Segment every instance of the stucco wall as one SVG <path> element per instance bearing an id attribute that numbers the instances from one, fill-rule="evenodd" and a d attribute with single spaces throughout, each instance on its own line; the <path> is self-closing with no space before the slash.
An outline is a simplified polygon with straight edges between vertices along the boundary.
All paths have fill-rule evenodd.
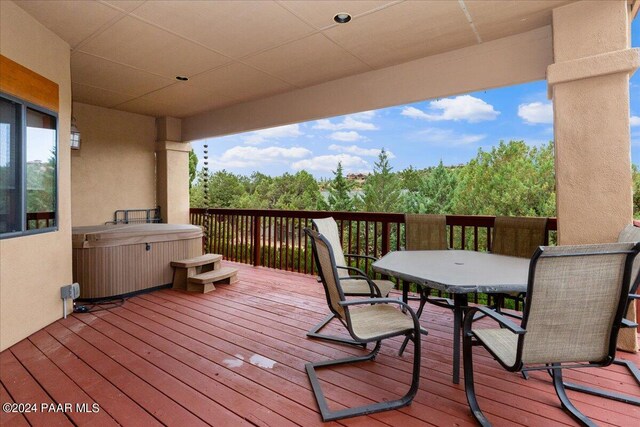
<path id="1" fill-rule="evenodd" d="M 73 112 L 82 137 L 80 150 L 74 150 L 71 155 L 71 163 L 72 225 L 77 226 L 102 224 L 113 219 L 114 211 L 120 209 L 152 208 L 156 206 L 156 172 L 155 149 L 156 133 L 155 118 L 147 116 L 79 103 L 74 103 Z"/>
<path id="2" fill-rule="evenodd" d="M 0 1 L 0 53 L 14 61 L 59 84 L 59 121 L 58 126 L 59 150 L 59 231 L 44 234 L 0 240 L 0 351 L 4 349 L 54 321 L 62 316 L 62 304 L 59 288 L 72 281 L 71 262 L 70 160 L 69 139 L 71 100 L 69 45 L 47 29 L 12 2 Z"/>
<path id="3" fill-rule="evenodd" d="M 583 244 L 615 241 L 621 229 L 631 222 L 633 214 L 630 151 L 629 102 L 629 70 L 637 66 L 637 51 L 627 51 L 630 44 L 626 1 L 608 2 L 587 2 L 573 3 L 553 11 L 555 64 L 549 67 L 549 79 L 553 94 L 557 197 L 558 239 L 560 244 Z M 607 54 L 606 61 L 603 65 L 602 57 Z"/>

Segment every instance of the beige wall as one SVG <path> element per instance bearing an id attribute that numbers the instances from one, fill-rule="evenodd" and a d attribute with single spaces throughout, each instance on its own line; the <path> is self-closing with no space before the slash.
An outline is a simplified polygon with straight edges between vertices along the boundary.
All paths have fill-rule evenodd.
<path id="1" fill-rule="evenodd" d="M 629 75 L 640 63 L 639 50 L 630 49 L 629 30 L 626 1 L 581 2 L 568 5 L 554 10 L 553 17 L 555 63 L 548 68 L 548 81 L 553 94 L 556 162 L 558 234 L 560 244 L 598 243 L 616 241 L 619 231 L 632 220 L 632 186 L 630 156 L 629 99 Z"/>
<path id="2" fill-rule="evenodd" d="M 531 31 L 478 45 L 424 58 L 379 70 L 372 71 L 259 100 L 207 112 L 183 119 L 182 124 L 182 136 L 184 141 L 188 141 L 311 120 L 464 93 L 544 79 L 547 67 L 553 60 L 551 28 L 547 26 Z"/>
<path id="3" fill-rule="evenodd" d="M 71 155 L 72 177 L 71 191 L 72 197 L 72 226 L 78 226 L 102 224 L 113 219 L 114 211 L 120 209 L 152 208 L 156 206 L 155 148 L 156 134 L 155 118 L 146 116 L 78 103 L 74 103 L 74 116 L 82 137 L 80 150 L 74 150 Z"/>
<path id="4" fill-rule="evenodd" d="M 172 224 L 185 224 L 190 222 L 189 213 L 189 153 L 191 149 L 191 144 L 171 141 L 158 141 L 157 146 L 157 196 L 158 204 L 161 208 L 163 218 L 164 222 Z"/>
<path id="5" fill-rule="evenodd" d="M 59 153 L 59 231 L 44 234 L 0 240 L 0 350 L 4 349 L 54 321 L 62 316 L 62 302 L 59 288 L 72 281 L 71 262 L 70 162 L 69 136 L 71 100 L 69 45 L 44 27 L 12 2 L 0 0 L 0 53 L 16 62 L 53 81 L 59 85 L 59 97 L 60 101 L 58 129 Z"/>

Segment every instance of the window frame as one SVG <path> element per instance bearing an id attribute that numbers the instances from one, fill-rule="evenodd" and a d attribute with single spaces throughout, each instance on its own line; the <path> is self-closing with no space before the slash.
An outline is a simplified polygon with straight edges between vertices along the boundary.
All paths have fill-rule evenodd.
<path id="1" fill-rule="evenodd" d="M 21 230 L 2 233 L 0 231 L 0 240 L 59 231 L 59 182 L 60 174 L 59 170 L 60 140 L 59 117 L 57 112 L 3 92 L 0 92 L 0 98 L 19 105 L 19 113 L 17 116 L 17 129 L 16 133 L 18 152 L 16 155 L 20 189 L 19 193 L 20 201 L 18 208 L 21 220 Z M 28 223 L 27 218 L 27 170 L 26 163 L 27 141 L 27 127 L 26 123 L 27 109 L 31 109 L 40 113 L 46 114 L 54 118 L 55 126 L 55 153 L 56 157 L 55 166 L 54 211 L 54 226 L 38 228 L 27 230 Z"/>

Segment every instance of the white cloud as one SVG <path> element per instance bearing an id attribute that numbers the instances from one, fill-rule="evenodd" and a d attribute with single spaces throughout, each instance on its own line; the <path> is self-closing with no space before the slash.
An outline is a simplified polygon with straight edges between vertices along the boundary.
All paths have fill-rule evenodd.
<path id="1" fill-rule="evenodd" d="M 365 148 L 354 145 L 344 146 L 333 144 L 328 147 L 329 150 L 352 154 L 360 156 L 373 157 L 377 157 L 381 153 L 381 149 L 371 148 Z M 389 158 L 395 158 L 395 155 L 391 151 L 386 151 Z"/>
<path id="2" fill-rule="evenodd" d="M 636 126 L 640 126 L 640 116 L 631 116 L 630 119 L 630 126 L 634 127 Z"/>
<path id="3" fill-rule="evenodd" d="M 429 121 L 444 121 L 449 120 L 458 121 L 463 120 L 472 123 L 491 120 L 495 120 L 501 112 L 494 110 L 493 106 L 478 98 L 468 95 L 464 95 L 451 98 L 447 98 L 430 102 L 428 108 L 434 112 L 425 112 L 414 107 L 406 107 L 402 110 L 401 114 L 410 118 L 421 119 Z"/>
<path id="4" fill-rule="evenodd" d="M 356 113 L 352 114 L 349 116 L 357 120 L 362 120 L 369 121 L 373 119 L 376 115 L 376 111 L 374 110 L 371 110 L 358 113 Z"/>
<path id="5" fill-rule="evenodd" d="M 293 138 L 305 135 L 300 129 L 299 123 L 282 126 L 251 132 L 244 137 L 244 143 L 250 145 L 258 145 L 270 140 L 284 138 Z"/>
<path id="6" fill-rule="evenodd" d="M 329 138 L 338 141 L 348 142 L 352 142 L 367 139 L 355 131 L 337 131 L 329 135 Z"/>
<path id="7" fill-rule="evenodd" d="M 412 118 L 418 118 L 427 119 L 428 115 L 424 112 L 414 107 L 409 106 L 402 109 L 401 115 Z"/>
<path id="8" fill-rule="evenodd" d="M 270 147 L 260 148 L 249 146 L 237 146 L 226 150 L 220 157 L 209 160 L 213 165 L 222 168 L 239 168 L 261 166 L 271 163 L 285 163 L 293 159 L 300 159 L 308 156 L 312 154 L 311 150 L 301 147 L 293 147 L 289 148 L 277 147 Z"/>
<path id="9" fill-rule="evenodd" d="M 375 111 L 365 111 L 367 112 L 358 113 L 345 116 L 341 122 L 333 122 L 329 119 L 325 119 L 317 120 L 313 126 L 313 129 L 337 131 L 342 130 L 352 130 L 369 131 L 378 130 L 378 127 L 370 121 L 375 117 Z"/>
<path id="10" fill-rule="evenodd" d="M 518 107 L 518 116 L 522 118 L 527 124 L 549 124 L 553 123 L 553 108 L 550 102 L 535 102 L 527 104 L 520 104 Z"/>
<path id="11" fill-rule="evenodd" d="M 428 128 L 419 132 L 418 133 L 418 139 L 421 141 L 439 145 L 449 145 L 451 146 L 472 144 L 480 141 L 487 137 L 485 134 L 461 134 L 457 133 L 452 130 L 435 128 Z"/>
<path id="12" fill-rule="evenodd" d="M 322 172 L 333 172 L 337 167 L 338 162 L 341 162 L 343 167 L 346 172 L 367 172 L 371 169 L 369 163 L 360 157 L 347 154 L 339 154 L 335 155 L 324 155 L 298 161 L 291 164 L 291 167 L 296 170 L 306 170 Z"/>

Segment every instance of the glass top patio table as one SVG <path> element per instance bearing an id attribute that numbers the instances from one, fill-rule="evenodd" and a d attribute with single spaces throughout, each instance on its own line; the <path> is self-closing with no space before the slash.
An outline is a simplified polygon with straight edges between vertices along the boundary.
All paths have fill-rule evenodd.
<path id="1" fill-rule="evenodd" d="M 461 329 L 465 308 L 468 304 L 467 294 L 472 293 L 498 293 L 525 292 L 527 288 L 529 265 L 529 259 L 480 252 L 459 250 L 438 250 L 434 251 L 395 251 L 387 254 L 372 264 L 374 271 L 403 280 L 403 299 L 406 303 L 408 285 L 412 283 L 450 293 L 453 298 L 454 323 L 453 332 L 453 383 L 459 384 Z"/>

